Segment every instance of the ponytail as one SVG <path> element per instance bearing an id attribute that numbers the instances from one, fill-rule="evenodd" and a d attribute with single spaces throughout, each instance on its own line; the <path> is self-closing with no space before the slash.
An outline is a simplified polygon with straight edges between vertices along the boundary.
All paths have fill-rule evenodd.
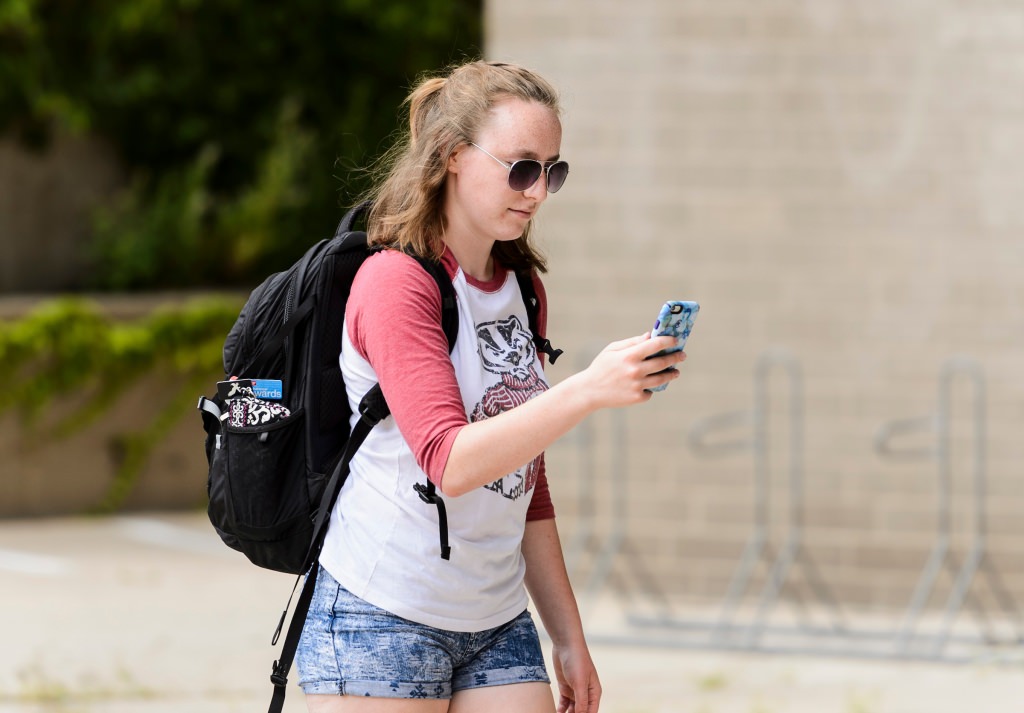
<path id="1" fill-rule="evenodd" d="M 418 139 L 422 134 L 422 129 L 429 123 L 430 111 L 436 107 L 438 96 L 444 88 L 447 81 L 445 77 L 433 77 L 423 81 L 412 91 L 405 101 L 409 108 L 409 131 L 410 141 L 415 144 Z"/>

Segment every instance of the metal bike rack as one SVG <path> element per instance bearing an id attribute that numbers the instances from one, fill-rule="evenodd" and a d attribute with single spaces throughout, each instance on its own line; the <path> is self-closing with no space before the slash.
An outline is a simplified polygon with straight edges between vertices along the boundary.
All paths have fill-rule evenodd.
<path id="1" fill-rule="evenodd" d="M 693 619 L 675 615 L 670 598 L 644 568 L 641 555 L 628 538 L 625 418 L 620 411 L 611 412 L 607 437 L 601 436 L 610 453 L 604 477 L 611 497 L 606 527 L 599 528 L 595 488 L 600 479 L 594 459 L 595 425 L 585 421 L 576 434 L 580 460 L 578 528 L 566 548 L 568 566 L 578 569 L 584 554 L 593 561 L 582 588 L 581 604 L 594 598 L 609 581 L 623 602 L 627 633 L 592 632 L 588 638 L 611 643 L 697 649 L 718 649 L 829 656 L 958 662 L 978 660 L 980 649 L 950 651 L 949 643 L 986 645 L 982 655 L 991 655 L 994 646 L 1024 644 L 1024 623 L 1019 609 L 986 551 L 985 388 L 983 373 L 975 362 L 960 358 L 945 361 L 939 377 L 937 412 L 925 417 L 889 421 L 879 429 L 873 446 L 882 457 L 936 461 L 938 493 L 935 543 L 914 588 L 901 622 L 896 627 L 851 628 L 804 542 L 804 422 L 802 373 L 799 362 L 786 351 L 765 351 L 755 363 L 753 408 L 714 415 L 692 424 L 688 443 L 696 454 L 711 458 L 751 453 L 754 494 L 751 530 L 715 616 Z M 972 521 L 968 551 L 962 563 L 952 554 L 953 496 L 952 422 L 954 381 L 965 376 L 973 387 L 972 416 Z M 786 383 L 785 491 L 774 485 L 773 463 L 781 460 L 773 451 L 771 428 L 774 415 L 771 384 L 774 373 L 783 373 Z M 979 576 L 984 577 L 1005 621 L 1012 622 L 1013 636 L 997 638 L 974 585 Z M 923 632 L 924 615 L 943 569 L 953 580 L 938 627 Z M 967 637 L 952 628 L 963 606 L 970 606 L 984 630 L 981 637 Z M 794 625 L 782 625 L 771 617 L 785 591 L 800 617 Z M 784 497 L 784 521 L 775 523 L 772 497 Z M 934 439 L 922 447 L 900 441 L 910 434 Z M 635 605 L 641 596 L 657 613 L 642 616 Z M 616 576 L 622 555 L 631 576 Z M 811 613 L 826 616 L 826 626 L 811 624 Z M 798 573 L 803 587 L 791 582 Z"/>
<path id="2" fill-rule="evenodd" d="M 755 456 L 755 537 L 768 541 L 770 509 L 769 425 L 770 401 L 768 384 L 771 370 L 781 366 L 789 378 L 789 436 L 788 513 L 787 534 L 783 547 L 771 568 L 768 579 L 762 590 L 756 615 L 747 632 L 748 646 L 756 645 L 766 626 L 768 617 L 793 568 L 802 568 L 805 580 L 818 600 L 832 616 L 832 632 L 843 631 L 845 627 L 839 605 L 822 578 L 811 554 L 804 545 L 804 478 L 803 457 L 804 451 L 803 428 L 804 421 L 802 376 L 799 364 L 795 358 L 782 352 L 768 352 L 759 359 L 756 367 L 753 447 Z M 747 580 L 742 581 L 731 594 L 735 601 L 729 606 L 736 607 L 746 588 Z M 798 593 L 794 591 L 798 603 L 802 603 Z M 813 630 L 804 624 L 803 629 Z"/>
<path id="3" fill-rule="evenodd" d="M 716 456 L 750 451 L 753 456 L 754 493 L 752 530 L 732 576 L 717 617 L 713 621 L 677 619 L 669 617 L 653 618 L 629 617 L 634 625 L 666 629 L 707 631 L 703 642 L 676 643 L 716 648 L 768 650 L 761 640 L 765 633 L 801 633 L 811 635 L 841 632 L 846 629 L 838 602 L 829 589 L 804 543 L 803 414 L 802 370 L 794 356 L 779 350 L 770 350 L 760 356 L 754 370 L 754 404 L 751 410 L 719 414 L 695 423 L 689 434 L 690 445 L 697 454 Z M 772 485 L 770 432 L 771 410 L 770 383 L 772 373 L 780 368 L 788 378 L 788 436 L 787 513 L 785 538 L 777 553 L 772 543 L 771 522 L 771 503 Z M 792 573 L 802 569 L 804 580 L 831 619 L 831 626 L 823 630 L 804 621 L 796 628 L 769 625 L 770 616 Z M 751 593 L 754 576 L 760 564 L 767 570 L 767 576 L 756 599 L 754 617 L 746 622 L 739 621 L 740 609 Z M 805 603 L 796 589 L 791 591 L 802 616 L 807 614 Z M 741 437 L 721 435 L 743 426 L 749 428 L 749 435 Z"/>
<path id="4" fill-rule="evenodd" d="M 936 539 L 924 567 L 919 576 L 907 608 L 894 636 L 895 655 L 901 657 L 922 657 L 932 659 L 954 659 L 954 655 L 947 652 L 954 622 L 965 603 L 971 607 L 983 631 L 981 640 L 990 645 L 1001 643 L 994 634 L 983 603 L 971 590 L 976 576 L 980 573 L 984 576 L 1003 614 L 1010 617 L 1016 636 L 1008 643 L 1021 644 L 1024 639 L 1020 610 L 1004 584 L 986 549 L 987 522 L 986 511 L 986 392 L 983 372 L 974 360 L 958 357 L 947 360 L 942 367 L 939 380 L 937 412 L 932 416 L 895 420 L 883 425 L 876 436 L 875 447 L 881 456 L 934 460 L 937 468 L 937 506 Z M 971 476 L 973 501 L 969 551 L 962 565 L 952 551 L 953 476 L 952 441 L 953 385 L 958 376 L 967 376 L 973 388 L 972 417 L 973 447 Z M 935 592 L 938 577 L 944 568 L 949 572 L 952 582 L 939 626 L 924 642 L 925 648 L 915 648 L 918 626 L 925 609 Z M 934 435 L 934 444 L 928 448 L 895 448 L 892 443 L 898 437 L 923 432 Z"/>

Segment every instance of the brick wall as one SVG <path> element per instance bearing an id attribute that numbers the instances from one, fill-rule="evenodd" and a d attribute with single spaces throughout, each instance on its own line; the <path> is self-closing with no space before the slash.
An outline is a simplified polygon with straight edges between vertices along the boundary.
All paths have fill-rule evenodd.
<path id="1" fill-rule="evenodd" d="M 899 608 L 906 604 L 936 538 L 939 473 L 936 459 L 911 454 L 936 443 L 935 431 L 900 434 L 891 443 L 903 456 L 881 457 L 875 439 L 883 423 L 936 413 L 944 364 L 956 354 L 971 360 L 983 382 L 985 509 L 990 560 L 1016 595 L 1024 598 L 1024 379 L 1024 215 L 1019 208 L 1024 175 L 1024 6 L 1003 1 L 836 0 L 492 0 L 486 4 L 487 56 L 525 63 L 549 77 L 562 91 L 565 106 L 563 155 L 573 166 L 568 185 L 545 208 L 537 228 L 553 268 L 546 282 L 553 304 L 551 336 L 578 359 L 602 343 L 646 330 L 663 298 L 697 299 L 702 304 L 683 377 L 649 405 L 629 411 L 622 424 L 630 538 L 667 590 L 712 601 L 722 594 L 753 524 L 755 462 L 749 449 L 698 454 L 688 440 L 691 430 L 728 412 L 751 411 L 755 398 L 755 368 L 767 350 L 785 350 L 794 361 L 801 390 L 798 458 L 788 458 L 791 373 L 781 361 L 763 372 L 771 534 L 778 548 L 787 530 L 787 474 L 793 461 L 803 474 L 804 541 L 827 582 L 844 602 Z M 955 370 L 949 381 L 953 551 L 962 559 L 973 540 L 974 371 Z M 579 529 L 581 512 L 595 506 L 600 532 L 610 531 L 609 445 L 618 429 L 603 415 L 593 425 L 600 447 L 590 496 L 578 478 L 586 466 L 571 439 L 550 453 L 565 539 Z M 735 421 L 730 429 L 712 429 L 705 440 L 721 445 L 751 436 L 750 421 Z M 949 578 L 936 586 L 936 603 L 944 604 Z M 560 364 L 548 372 L 556 381 L 571 372 Z"/>

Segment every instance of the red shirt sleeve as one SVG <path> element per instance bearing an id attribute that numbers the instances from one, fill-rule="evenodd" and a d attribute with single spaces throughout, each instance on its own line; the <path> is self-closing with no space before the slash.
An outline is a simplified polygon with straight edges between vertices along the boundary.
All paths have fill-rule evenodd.
<path id="1" fill-rule="evenodd" d="M 541 454 L 538 465 L 538 475 L 531 501 L 526 514 L 526 521 L 549 519 L 554 519 L 555 511 L 551 497 L 546 472 L 545 455 Z"/>
<path id="2" fill-rule="evenodd" d="M 346 318 L 350 340 L 358 352 L 372 365 L 399 429 L 428 478 L 439 487 L 452 444 L 458 432 L 468 421 L 449 354 L 447 340 L 441 328 L 441 304 L 439 291 L 433 278 L 410 256 L 389 250 L 370 257 L 357 274 L 346 309 Z M 424 409 L 422 404 L 430 404 L 432 408 Z"/>

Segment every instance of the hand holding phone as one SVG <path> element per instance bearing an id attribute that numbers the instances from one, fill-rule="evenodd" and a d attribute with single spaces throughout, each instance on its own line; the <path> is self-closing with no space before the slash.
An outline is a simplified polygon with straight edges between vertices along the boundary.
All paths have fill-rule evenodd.
<path id="1" fill-rule="evenodd" d="M 683 350 L 699 310 L 699 303 L 691 301 L 678 301 L 674 300 L 665 302 L 661 308 L 652 328 L 651 336 L 673 336 L 676 340 L 675 345 L 652 355 L 651 358 Z M 666 384 L 648 390 L 653 392 L 665 390 Z"/>

